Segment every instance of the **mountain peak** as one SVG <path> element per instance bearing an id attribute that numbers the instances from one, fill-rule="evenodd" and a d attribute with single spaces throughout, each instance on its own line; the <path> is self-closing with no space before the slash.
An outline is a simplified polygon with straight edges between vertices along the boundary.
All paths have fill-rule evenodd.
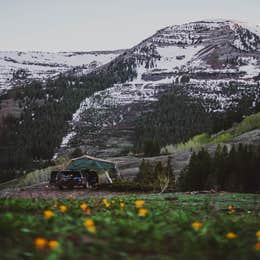
<path id="1" fill-rule="evenodd" d="M 67 137 L 77 138 L 80 134 L 80 140 L 85 140 L 87 148 L 94 153 L 98 150 L 91 142 L 91 132 L 98 124 L 99 139 L 105 141 L 104 150 L 99 147 L 98 152 L 102 155 L 107 155 L 109 145 L 113 142 L 114 135 L 119 136 L 118 131 L 126 131 L 131 133 L 131 122 L 136 117 L 150 104 L 159 100 L 162 95 L 171 91 L 176 86 L 181 86 L 182 90 L 186 95 L 194 97 L 202 101 L 206 110 L 213 112 L 222 112 L 228 109 L 231 105 L 235 105 L 242 96 L 253 91 L 257 89 L 257 77 L 260 73 L 260 42 L 258 36 L 237 22 L 223 19 L 216 19 L 212 20 L 206 20 L 165 27 L 118 57 L 111 66 L 117 64 L 124 65 L 130 72 L 133 68 L 136 74 L 131 76 L 127 81 L 115 84 L 111 88 L 97 92 L 92 96 L 85 99 L 75 113 L 71 122 L 72 130 Z M 61 146 L 66 147 L 71 139 L 65 137 Z M 127 135 L 124 142 L 129 143 Z M 110 141 L 105 134 L 111 135 Z M 101 116 L 97 123 L 97 115 Z"/>

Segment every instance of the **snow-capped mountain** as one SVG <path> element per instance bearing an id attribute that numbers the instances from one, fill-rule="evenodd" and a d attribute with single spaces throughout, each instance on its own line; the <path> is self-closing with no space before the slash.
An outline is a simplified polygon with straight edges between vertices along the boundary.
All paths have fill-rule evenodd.
<path id="1" fill-rule="evenodd" d="M 0 93 L 17 85 L 29 82 L 34 79 L 44 81 L 49 78 L 52 78 L 60 74 L 68 71 L 72 71 L 76 73 L 87 73 L 104 64 L 109 62 L 122 53 L 124 51 L 118 50 L 120 51 L 108 51 L 86 52 L 29 52 L 7 51 L 0 51 Z"/>
<path id="2" fill-rule="evenodd" d="M 114 144 L 116 139 L 120 150 L 131 143 L 131 122 L 138 117 L 146 105 L 157 100 L 163 93 L 171 91 L 175 85 L 181 85 L 187 94 L 202 99 L 207 111 L 222 111 L 233 105 L 245 94 L 255 95 L 258 99 L 260 67 L 260 39 L 258 33 L 258 27 L 253 28 L 238 22 L 221 20 L 214 20 L 210 21 L 202 21 L 166 27 L 119 56 L 116 61 L 130 62 L 137 72 L 137 77 L 130 81 L 115 85 L 111 88 L 98 92 L 83 101 L 70 122 L 71 128 L 67 136 L 63 138 L 61 147 L 66 147 L 76 138 L 80 138 L 80 142 L 86 146 L 92 153 L 105 151 L 104 154 L 117 151 Z M 122 138 L 122 142 L 118 141 L 118 137 Z M 99 139 L 99 145 L 95 140 Z"/>

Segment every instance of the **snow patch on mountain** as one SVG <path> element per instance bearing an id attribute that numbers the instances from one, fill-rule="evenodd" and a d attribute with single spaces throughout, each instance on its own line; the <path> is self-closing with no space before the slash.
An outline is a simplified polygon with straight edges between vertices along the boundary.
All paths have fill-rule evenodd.
<path id="1" fill-rule="evenodd" d="M 34 79 L 44 81 L 49 78 L 52 78 L 62 73 L 69 71 L 73 69 L 77 71 L 77 73 L 87 73 L 104 64 L 109 62 L 122 53 L 122 51 L 86 52 L 31 52 L 5 51 L 0 51 L 0 92 L 9 89 L 18 84 L 27 83 Z"/>
<path id="2" fill-rule="evenodd" d="M 205 47 L 201 46 L 186 46 L 184 47 L 173 46 L 169 47 L 158 47 L 157 50 L 158 52 L 161 57 L 156 63 L 156 68 L 160 70 L 167 71 L 172 71 L 176 68 L 180 68 L 188 63 L 195 55 L 197 53 L 202 49 Z"/>
<path id="3" fill-rule="evenodd" d="M 240 66 L 239 70 L 242 72 L 246 72 L 246 76 L 245 74 L 244 78 L 252 78 L 258 76 L 258 75 L 260 72 L 260 68 L 259 68 L 257 59 L 253 57 L 245 57 L 241 59 L 242 61 L 245 65 Z"/>
<path id="4" fill-rule="evenodd" d="M 250 93 L 259 86 L 254 77 L 260 73 L 260 63 L 259 40 L 258 36 L 240 24 L 226 20 L 215 20 L 213 21 L 201 21 L 180 25 L 170 26 L 158 31 L 155 35 L 145 40 L 138 45 L 127 51 L 127 55 L 122 55 L 117 59 L 134 60 L 134 65 L 137 75 L 135 79 L 123 82 L 105 90 L 97 92 L 83 101 L 70 122 L 70 131 L 65 139 L 68 146 L 72 140 L 80 131 L 80 136 L 88 145 L 93 135 L 88 135 L 88 130 L 98 135 L 103 132 L 114 130 L 118 126 L 119 131 L 121 126 L 128 125 L 128 110 L 143 107 L 139 104 L 149 104 L 157 101 L 162 94 L 169 92 L 177 85 L 182 87 L 187 94 L 202 100 L 205 108 L 211 112 L 223 111 L 235 103 L 246 93 Z"/>

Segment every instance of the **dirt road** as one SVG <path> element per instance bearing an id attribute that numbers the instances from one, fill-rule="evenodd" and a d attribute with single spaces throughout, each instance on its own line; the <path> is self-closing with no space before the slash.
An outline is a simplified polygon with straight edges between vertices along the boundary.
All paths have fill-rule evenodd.
<path id="1" fill-rule="evenodd" d="M 43 184 L 37 185 L 24 188 L 11 188 L 3 190 L 0 191 L 0 197 L 5 198 L 11 197 L 26 198 L 70 198 L 68 197 L 72 196 L 75 198 L 80 198 L 101 197 L 99 198 L 105 197 L 109 197 L 116 196 L 125 195 L 128 193 L 121 192 L 99 191 L 87 189 L 80 188 L 76 188 L 71 190 L 60 190 L 56 187 L 45 183 Z"/>

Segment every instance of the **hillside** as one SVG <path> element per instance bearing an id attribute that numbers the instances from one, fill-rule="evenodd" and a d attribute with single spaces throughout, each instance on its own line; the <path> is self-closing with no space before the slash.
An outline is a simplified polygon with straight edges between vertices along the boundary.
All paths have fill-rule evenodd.
<path id="1" fill-rule="evenodd" d="M 178 86 L 184 95 L 196 100 L 201 103 L 206 112 L 221 113 L 229 109 L 233 110 L 242 98 L 249 97 L 251 103 L 247 108 L 254 107 L 259 98 L 260 50 L 260 42 L 259 37 L 254 30 L 250 30 L 243 24 L 232 21 L 219 20 L 215 21 L 202 21 L 179 25 L 166 27 L 118 57 L 114 62 L 126 62 L 133 67 L 137 75 L 133 80 L 128 80 L 88 97 L 82 102 L 79 108 L 74 114 L 71 123 L 71 130 L 61 143 L 61 151 L 68 147 L 80 144 L 89 152 L 102 156 L 117 155 L 125 150 L 132 149 L 136 120 L 152 109 L 155 102 L 159 100 L 162 95 L 171 92 Z"/>
<path id="2" fill-rule="evenodd" d="M 198 151 L 203 148 L 207 150 L 212 157 L 213 157 L 218 145 L 227 146 L 229 150 L 234 145 L 238 146 L 239 144 L 248 145 L 254 145 L 256 146 L 260 144 L 260 113 L 257 113 L 244 118 L 240 123 L 231 128 L 221 132 L 210 135 L 205 133 L 195 136 L 185 143 L 181 143 L 174 146 L 172 145 L 164 147 L 161 151 L 161 155 L 152 157 L 130 156 L 132 155 L 117 157 L 111 157 L 110 160 L 116 163 L 122 179 L 127 180 L 133 180 L 139 172 L 139 168 L 143 159 L 150 162 L 150 164 L 154 166 L 159 162 L 166 164 L 168 159 L 170 159 L 172 170 L 177 178 L 180 176 L 181 172 L 188 164 L 193 151 Z M 21 188 L 29 187 L 28 190 L 35 190 L 36 192 L 40 189 L 36 187 L 29 188 L 32 185 L 37 185 L 45 183 L 49 180 L 51 171 L 57 168 L 53 166 L 44 169 L 33 171 L 13 181 L 1 184 L 0 186 L 1 194 L 11 194 L 17 190 L 19 193 Z"/>
<path id="3" fill-rule="evenodd" d="M 230 127 L 232 123 L 240 121 L 244 115 L 259 111 L 260 89 L 259 85 L 260 61 L 260 41 L 256 32 L 243 24 L 232 21 L 218 20 L 214 21 L 201 21 L 166 27 L 132 48 L 123 52 L 77 53 L 42 54 L 22 53 L 12 53 L 2 62 L 8 65 L 9 76 L 13 63 L 28 67 L 28 78 L 25 74 L 25 84 L 20 84 L 1 95 L 0 128 L 0 163 L 2 171 L 1 175 L 16 177 L 24 171 L 30 171 L 50 164 L 51 158 L 66 154 L 78 147 L 91 155 L 103 157 L 113 157 L 126 155 L 130 152 L 144 152 L 146 142 L 156 146 L 157 151 L 166 145 L 184 142 L 193 136 L 202 132 L 215 132 Z M 57 65 L 56 71 L 44 80 L 34 68 L 44 64 L 48 67 Z M 113 60 L 92 70 L 92 58 L 98 62 L 108 61 L 114 57 Z M 227 119 L 225 125 L 220 124 L 223 116 Z M 31 81 L 34 76 L 39 81 Z M 159 143 L 153 144 L 156 139 Z M 62 71 L 67 71 L 58 75 Z"/>
<path id="4" fill-rule="evenodd" d="M 166 163 L 169 157 L 170 158 L 171 164 L 172 169 L 175 175 L 179 176 L 184 167 L 188 165 L 191 156 L 194 151 L 198 151 L 203 148 L 207 150 L 212 157 L 216 150 L 218 145 L 226 145 L 230 150 L 233 144 L 234 145 L 238 146 L 239 144 L 256 146 L 260 144 L 260 113 L 257 113 L 244 118 L 240 123 L 233 127 L 224 131 L 210 135 L 206 133 L 195 136 L 188 141 L 189 142 L 164 147 L 161 151 L 162 154 L 160 156 L 148 157 L 144 158 L 144 159 L 149 161 L 152 165 L 156 165 L 159 161 Z M 116 161 L 120 170 L 122 176 L 126 178 L 131 180 L 135 177 L 139 170 L 139 167 L 143 158 L 136 158 L 138 157 L 128 156 L 129 157 L 109 158 L 112 160 Z"/>
<path id="5" fill-rule="evenodd" d="M 45 81 L 51 78 L 56 77 L 61 73 L 72 71 L 76 74 L 86 74 L 100 66 L 109 62 L 122 53 L 123 51 L 120 50 L 116 51 L 107 51 L 85 52 L 35 52 L 4 51 L 0 51 L 0 94 L 10 88 L 24 84 L 27 84 L 33 80 Z"/>

